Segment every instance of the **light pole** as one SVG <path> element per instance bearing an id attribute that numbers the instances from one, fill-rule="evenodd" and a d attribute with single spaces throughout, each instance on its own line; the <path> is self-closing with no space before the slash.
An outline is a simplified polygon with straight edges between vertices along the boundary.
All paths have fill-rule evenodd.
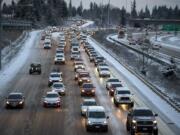
<path id="1" fill-rule="evenodd" d="M 110 27 L 110 0 L 109 0 L 108 7 L 108 27 Z"/>
<path id="2" fill-rule="evenodd" d="M 0 0 L 0 71 L 2 66 L 1 63 L 1 46 L 3 45 L 1 45 L 2 31 L 2 19 L 1 14 L 2 16 L 2 11 L 1 6 L 2 0 Z"/>

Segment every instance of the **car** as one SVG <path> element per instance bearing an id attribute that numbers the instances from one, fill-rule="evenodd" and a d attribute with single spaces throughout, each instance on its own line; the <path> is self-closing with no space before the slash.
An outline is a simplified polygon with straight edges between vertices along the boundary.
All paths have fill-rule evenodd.
<path id="1" fill-rule="evenodd" d="M 100 131 L 108 132 L 108 123 L 107 119 L 110 117 L 106 116 L 105 110 L 103 106 L 90 106 L 87 108 L 86 117 L 85 123 L 86 131 L 88 132 L 94 130 L 98 130 L 98 131 L 102 130 Z"/>
<path id="2" fill-rule="evenodd" d="M 77 76 L 78 84 L 78 85 L 82 85 L 83 83 L 87 83 L 91 82 L 89 72 L 85 71 L 80 71 Z"/>
<path id="3" fill-rule="evenodd" d="M 51 40 L 46 37 L 46 39 L 44 41 L 44 49 L 51 49 Z"/>
<path id="4" fill-rule="evenodd" d="M 82 58 L 74 58 L 73 66 L 74 65 L 75 65 L 76 62 L 83 62 Z"/>
<path id="5" fill-rule="evenodd" d="M 83 62 L 79 61 L 78 61 L 74 63 L 74 71 L 76 71 L 76 69 L 81 69 L 79 68 L 84 69 L 85 69 L 85 66 Z"/>
<path id="6" fill-rule="evenodd" d="M 132 99 L 132 95 L 130 91 L 127 87 L 117 87 L 115 90 L 113 99 L 114 101 L 115 106 L 118 107 L 120 105 L 124 105 L 122 104 L 127 105 L 128 105 L 129 108 L 132 108 L 134 105 L 134 101 Z"/>
<path id="7" fill-rule="evenodd" d="M 60 95 L 65 95 L 65 87 L 63 83 L 61 82 L 54 82 L 51 87 L 52 91 L 54 91 L 58 93 Z"/>
<path id="8" fill-rule="evenodd" d="M 80 72 L 86 71 L 85 70 L 81 68 L 77 68 L 75 72 L 75 80 L 79 79 L 78 78 L 79 71 Z"/>
<path id="9" fill-rule="evenodd" d="M 135 135 L 137 133 L 150 133 L 154 135 L 158 135 L 158 129 L 156 117 L 157 116 L 159 115 L 153 113 L 151 109 L 142 107 L 141 108 L 137 108 L 131 109 L 128 113 L 127 117 L 126 126 L 127 131 L 130 131 L 131 135 Z"/>
<path id="10" fill-rule="evenodd" d="M 24 108 L 25 100 L 25 98 L 22 93 L 18 92 L 15 92 L 11 93 L 7 96 L 6 101 L 6 106 L 7 110 L 9 108 Z"/>
<path id="11" fill-rule="evenodd" d="M 80 58 L 80 52 L 71 52 L 71 60 L 74 60 L 76 58 Z"/>
<path id="12" fill-rule="evenodd" d="M 94 61 L 94 65 L 97 66 L 99 62 L 100 63 L 105 62 L 105 58 L 101 56 L 96 56 L 98 57 L 95 57 Z"/>
<path id="13" fill-rule="evenodd" d="M 81 96 L 95 96 L 95 88 L 93 84 L 91 83 L 86 83 L 82 84 L 82 86 L 80 88 Z"/>
<path id="14" fill-rule="evenodd" d="M 64 54 L 56 54 L 55 58 L 54 59 L 54 64 L 62 64 L 60 63 L 65 64 L 65 58 Z"/>
<path id="15" fill-rule="evenodd" d="M 119 79 L 115 78 L 108 78 L 106 82 L 106 89 L 109 90 L 112 83 L 120 83 L 121 81 Z"/>
<path id="16" fill-rule="evenodd" d="M 98 72 L 100 68 L 109 68 L 109 66 L 104 62 L 100 63 L 97 65 L 97 70 Z"/>
<path id="17" fill-rule="evenodd" d="M 111 84 L 109 88 L 109 95 L 112 96 L 114 95 L 115 89 L 123 87 L 122 83 L 120 82 L 116 83 L 111 83 Z"/>
<path id="18" fill-rule="evenodd" d="M 62 74 L 58 72 L 51 72 L 49 76 L 48 86 L 50 87 L 54 82 L 62 82 L 63 81 L 62 76 Z"/>
<path id="19" fill-rule="evenodd" d="M 99 56 L 96 54 L 98 53 L 92 53 L 94 54 L 90 54 L 89 58 L 90 62 L 94 62 L 95 57 Z"/>
<path id="20" fill-rule="evenodd" d="M 64 47 L 63 49 L 58 47 L 57 49 L 56 47 L 56 54 L 63 55 L 64 55 Z"/>
<path id="21" fill-rule="evenodd" d="M 110 77 L 111 75 L 110 71 L 108 67 L 99 67 L 98 69 L 99 77 Z"/>
<path id="22" fill-rule="evenodd" d="M 41 74 L 41 64 L 39 63 L 31 63 L 29 71 L 29 74 L 36 73 Z"/>
<path id="23" fill-rule="evenodd" d="M 61 99 L 58 93 L 56 92 L 48 92 L 47 91 L 46 96 L 43 97 L 43 106 L 46 107 L 60 107 L 61 105 Z"/>
<path id="24" fill-rule="evenodd" d="M 93 98 L 84 98 L 81 104 L 81 114 L 82 116 L 86 115 L 87 109 L 89 106 L 96 106 L 97 104 L 95 99 Z"/>

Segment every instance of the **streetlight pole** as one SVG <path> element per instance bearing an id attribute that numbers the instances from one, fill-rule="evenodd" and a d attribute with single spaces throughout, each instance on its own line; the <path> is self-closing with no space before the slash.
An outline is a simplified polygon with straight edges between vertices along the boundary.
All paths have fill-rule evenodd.
<path id="1" fill-rule="evenodd" d="M 110 0 L 109 0 L 108 7 L 108 27 L 110 27 Z"/>
<path id="2" fill-rule="evenodd" d="M 2 16 L 2 11 L 1 6 L 2 0 L 0 0 L 0 71 L 2 66 L 1 63 L 1 50 L 2 50 L 1 48 L 2 44 L 1 46 L 2 33 L 2 19 L 1 14 Z"/>

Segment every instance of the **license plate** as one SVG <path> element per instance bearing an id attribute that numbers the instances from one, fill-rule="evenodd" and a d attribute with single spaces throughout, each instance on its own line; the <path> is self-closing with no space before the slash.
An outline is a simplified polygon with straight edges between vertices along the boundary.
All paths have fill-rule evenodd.
<path id="1" fill-rule="evenodd" d="M 100 128 L 100 126 L 95 126 L 95 128 Z"/>
<path id="2" fill-rule="evenodd" d="M 143 128 L 144 131 L 148 130 L 146 129 L 148 128 Z"/>

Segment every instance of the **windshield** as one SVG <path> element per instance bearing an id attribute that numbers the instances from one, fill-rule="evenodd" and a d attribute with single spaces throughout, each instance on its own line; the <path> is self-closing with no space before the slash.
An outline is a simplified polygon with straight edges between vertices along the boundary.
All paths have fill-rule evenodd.
<path id="1" fill-rule="evenodd" d="M 51 74 L 51 77 L 60 77 L 60 75 L 58 74 Z"/>
<path id="2" fill-rule="evenodd" d="M 105 113 L 103 112 L 89 112 L 89 118 L 105 118 Z"/>
<path id="3" fill-rule="evenodd" d="M 136 116 L 153 116 L 153 115 L 152 111 L 148 110 L 134 110 L 133 115 Z"/>
<path id="4" fill-rule="evenodd" d="M 119 82 L 119 79 L 109 79 L 108 82 Z"/>
<path id="5" fill-rule="evenodd" d="M 114 88 L 118 87 L 122 87 L 122 84 L 112 84 L 111 86 Z"/>
<path id="6" fill-rule="evenodd" d="M 84 83 L 83 88 L 93 88 L 93 84 L 85 84 Z"/>
<path id="7" fill-rule="evenodd" d="M 72 52 L 73 55 L 79 55 L 79 52 Z"/>
<path id="8" fill-rule="evenodd" d="M 85 106 L 92 106 L 96 105 L 96 102 L 94 101 L 86 101 L 82 104 Z"/>
<path id="9" fill-rule="evenodd" d="M 59 97 L 58 94 L 47 94 L 47 96 L 45 97 L 50 98 L 55 98 Z"/>
<path id="10" fill-rule="evenodd" d="M 13 95 L 9 95 L 8 99 L 22 99 L 22 95 L 18 94 L 11 94 Z"/>
<path id="11" fill-rule="evenodd" d="M 63 86 L 63 84 L 53 84 L 53 87 L 58 88 L 64 87 Z"/>
<path id="12" fill-rule="evenodd" d="M 106 71 L 110 71 L 109 70 L 108 68 L 100 68 L 100 70 Z"/>
<path id="13" fill-rule="evenodd" d="M 117 94 L 130 94 L 130 91 L 126 91 L 122 90 L 117 92 L 119 93 Z"/>
<path id="14" fill-rule="evenodd" d="M 80 74 L 80 77 L 89 77 L 89 74 Z"/>

